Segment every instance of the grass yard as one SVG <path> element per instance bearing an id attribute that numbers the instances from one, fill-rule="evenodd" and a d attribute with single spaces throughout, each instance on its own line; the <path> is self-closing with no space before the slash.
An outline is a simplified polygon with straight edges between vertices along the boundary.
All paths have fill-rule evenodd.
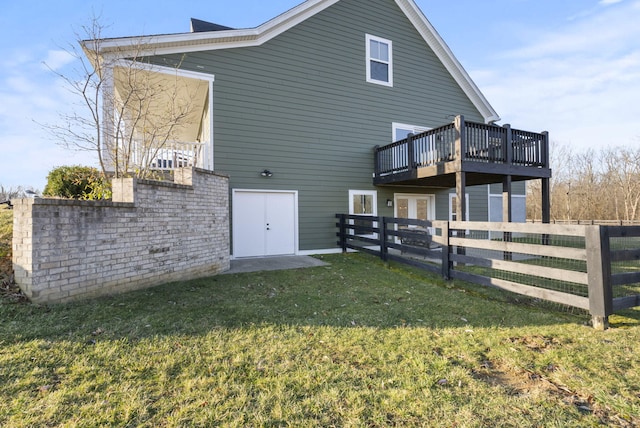
<path id="1" fill-rule="evenodd" d="M 630 311 L 611 317 L 612 329 L 601 333 L 586 326 L 587 316 L 547 310 L 529 300 L 466 284 L 448 283 L 420 271 L 394 265 L 388 268 L 375 258 L 359 254 L 322 256 L 329 266 L 297 270 L 226 275 L 200 280 L 168 284 L 148 290 L 74 304 L 46 307 L 0 299 L 0 426 L 19 427 L 50 426 L 239 426 L 321 426 L 325 427 L 444 426 L 450 427 L 511 426 L 578 427 L 606 425 L 625 427 L 640 426 L 640 311 Z"/>

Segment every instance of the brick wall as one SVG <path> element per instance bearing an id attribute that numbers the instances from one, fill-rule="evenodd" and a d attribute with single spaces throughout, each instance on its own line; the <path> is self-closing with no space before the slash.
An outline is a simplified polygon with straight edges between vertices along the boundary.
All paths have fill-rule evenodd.
<path id="1" fill-rule="evenodd" d="M 117 179 L 113 181 L 113 201 L 85 201 L 43 198 L 14 200 L 13 262 L 16 282 L 27 296 L 35 303 L 49 303 L 62 302 L 138 289 L 173 281 L 214 275 L 229 268 L 229 204 L 228 177 L 199 169 L 186 168 L 175 172 L 174 183 L 132 179 Z"/>

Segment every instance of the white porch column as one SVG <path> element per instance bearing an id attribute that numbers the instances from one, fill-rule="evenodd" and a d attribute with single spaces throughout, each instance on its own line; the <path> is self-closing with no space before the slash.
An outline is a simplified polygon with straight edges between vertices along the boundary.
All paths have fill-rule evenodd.
<path id="1" fill-rule="evenodd" d="M 213 76 L 209 81 L 209 88 L 208 105 L 207 107 L 209 111 L 209 141 L 205 143 L 205 162 L 204 169 L 212 171 L 214 170 L 214 102 L 214 81 Z"/>
<path id="2" fill-rule="evenodd" d="M 101 140 L 99 148 L 106 171 L 116 171 L 115 165 L 116 161 L 113 157 L 115 144 L 117 144 L 115 132 L 114 133 L 115 123 L 114 113 L 115 105 L 115 83 L 113 66 L 108 59 L 103 58 L 100 60 L 104 63 L 100 66 L 102 69 L 102 115 L 100 135 Z"/>

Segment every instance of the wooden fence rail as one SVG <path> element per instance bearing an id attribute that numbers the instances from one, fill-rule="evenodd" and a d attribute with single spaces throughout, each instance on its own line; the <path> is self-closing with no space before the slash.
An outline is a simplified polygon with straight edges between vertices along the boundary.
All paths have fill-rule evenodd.
<path id="1" fill-rule="evenodd" d="M 428 221 L 421 220 L 337 214 L 338 244 L 344 252 L 350 249 L 376 255 L 387 261 L 396 261 L 437 273 L 448 279 L 459 279 L 486 286 L 494 287 L 535 298 L 583 309 L 590 312 L 595 328 L 603 329 L 608 327 L 608 318 L 613 312 L 640 305 L 640 226 L 567 225 L 514 223 Z"/>

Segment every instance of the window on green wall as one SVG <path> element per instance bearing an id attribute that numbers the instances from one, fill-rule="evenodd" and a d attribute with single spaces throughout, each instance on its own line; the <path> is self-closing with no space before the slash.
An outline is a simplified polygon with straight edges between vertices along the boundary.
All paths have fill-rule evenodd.
<path id="1" fill-rule="evenodd" d="M 367 82 L 379 84 L 387 86 L 393 86 L 393 73 L 392 50 L 392 41 L 367 34 L 366 37 L 366 53 L 367 61 L 366 65 L 367 77 Z"/>
<path id="2" fill-rule="evenodd" d="M 377 192 L 369 190 L 349 190 L 349 214 L 368 216 L 377 216 Z M 372 231 L 361 228 L 364 227 L 376 227 L 378 223 L 364 220 L 351 220 L 350 223 L 354 225 L 355 233 L 359 235 L 371 236 L 375 236 Z"/>

